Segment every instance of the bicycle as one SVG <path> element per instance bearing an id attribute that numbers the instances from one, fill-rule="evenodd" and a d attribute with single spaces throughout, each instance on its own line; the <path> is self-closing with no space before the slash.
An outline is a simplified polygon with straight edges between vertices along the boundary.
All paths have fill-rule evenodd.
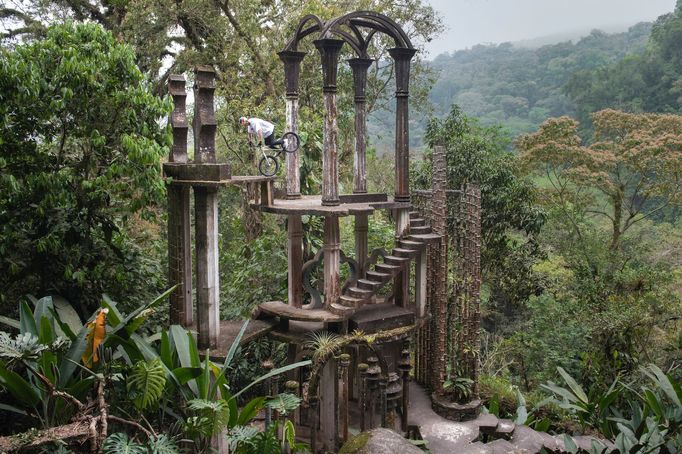
<path id="1" fill-rule="evenodd" d="M 283 134 L 282 138 L 269 147 L 261 144 L 260 149 L 262 156 L 259 161 L 258 168 L 261 175 L 269 177 L 276 175 L 279 169 L 280 164 L 278 159 L 282 152 L 293 153 L 297 151 L 300 145 L 300 138 L 295 132 L 288 132 Z M 250 144 L 253 149 L 257 146 Z M 271 154 L 266 153 L 266 151 L 271 151 Z"/>

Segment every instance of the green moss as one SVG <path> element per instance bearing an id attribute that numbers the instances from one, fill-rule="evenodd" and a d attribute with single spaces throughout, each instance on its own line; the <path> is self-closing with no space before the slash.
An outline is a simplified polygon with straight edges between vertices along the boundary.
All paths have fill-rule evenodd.
<path id="1" fill-rule="evenodd" d="M 339 454 L 354 454 L 359 453 L 361 449 L 365 447 L 370 438 L 370 432 L 364 432 L 353 437 L 344 444 L 339 451 Z"/>

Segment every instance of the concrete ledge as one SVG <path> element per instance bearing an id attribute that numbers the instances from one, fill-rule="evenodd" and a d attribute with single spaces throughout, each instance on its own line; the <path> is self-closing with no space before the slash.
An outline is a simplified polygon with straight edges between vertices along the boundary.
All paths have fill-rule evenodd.
<path id="1" fill-rule="evenodd" d="M 477 399 L 465 404 L 460 404 L 452 402 L 441 396 L 437 396 L 435 393 L 431 395 L 432 408 L 436 413 L 445 418 L 452 421 L 467 421 L 477 419 L 481 405 L 481 401 Z"/>
<path id="2" fill-rule="evenodd" d="M 227 180 L 231 178 L 231 169 L 229 164 L 223 163 L 163 163 L 163 169 L 165 176 L 173 178 L 175 180 L 212 181 L 216 181 Z"/>

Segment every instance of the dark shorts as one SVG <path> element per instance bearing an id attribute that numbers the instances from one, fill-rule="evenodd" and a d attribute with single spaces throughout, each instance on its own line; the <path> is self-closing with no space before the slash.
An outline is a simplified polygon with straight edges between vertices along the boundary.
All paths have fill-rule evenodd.
<path id="1" fill-rule="evenodd" d="M 264 142 L 267 146 L 271 147 L 275 145 L 275 143 L 276 133 L 274 129 L 273 132 L 268 136 L 264 138 Z"/>

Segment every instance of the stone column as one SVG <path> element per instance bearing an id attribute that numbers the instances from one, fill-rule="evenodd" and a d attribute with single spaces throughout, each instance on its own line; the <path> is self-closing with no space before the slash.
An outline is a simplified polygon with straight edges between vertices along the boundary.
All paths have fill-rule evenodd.
<path id="1" fill-rule="evenodd" d="M 402 48 L 393 48 L 388 50 L 395 63 L 396 91 L 396 126 L 395 149 L 395 166 L 396 172 L 395 195 L 395 200 L 409 202 L 410 198 L 409 189 L 409 109 L 408 105 L 409 93 L 409 83 L 410 61 L 416 52 L 416 49 Z"/>
<path id="2" fill-rule="evenodd" d="M 321 39 L 313 42 L 320 52 L 323 72 L 323 94 L 325 109 L 325 116 L 323 138 L 323 155 L 322 164 L 323 170 L 322 193 L 322 205 L 339 205 L 338 184 L 338 149 L 337 101 L 336 99 L 337 85 L 336 85 L 339 54 L 344 41 L 335 39 Z"/>
<path id="3" fill-rule="evenodd" d="M 185 185 L 170 184 L 167 189 L 168 205 L 168 243 L 169 265 L 169 284 L 178 286 L 170 296 L 170 324 L 179 324 L 186 327 L 193 324 L 192 280 L 192 259 L 191 242 L 190 187 Z M 173 132 L 173 145 L 169 158 L 169 162 L 180 163 L 188 163 L 187 150 L 188 126 L 186 114 L 186 102 L 185 79 L 183 75 L 169 75 L 168 93 L 173 97 L 174 109 L 170 117 L 170 122 Z"/>
<path id="4" fill-rule="evenodd" d="M 213 348 L 217 346 L 219 331 L 219 285 L 218 262 L 218 188 L 197 186 L 194 188 L 195 204 L 196 278 L 197 292 L 197 325 L 199 349 Z M 216 122 L 214 112 L 213 98 L 215 87 L 215 72 L 212 67 L 201 66 L 196 69 L 194 93 L 195 101 L 195 113 L 193 121 L 193 128 L 195 144 L 195 163 L 215 163 L 215 142 Z"/>
<path id="5" fill-rule="evenodd" d="M 326 216 L 324 219 L 324 257 L 323 261 L 324 273 L 324 304 L 327 311 L 331 305 L 338 302 L 340 295 L 340 239 L 339 218 L 336 216 Z"/>
<path id="6" fill-rule="evenodd" d="M 303 297 L 303 278 L 302 274 L 303 260 L 303 248 L 302 243 L 303 233 L 301 216 L 297 215 L 290 215 L 287 222 L 288 244 L 287 248 L 288 258 L 288 303 L 293 306 L 298 308 L 302 307 Z"/>
<path id="7" fill-rule="evenodd" d="M 300 64 L 307 53 L 292 51 L 282 51 L 277 54 L 284 64 L 284 68 L 286 89 L 286 132 L 290 132 L 298 133 L 298 111 Z M 300 198 L 300 171 L 299 152 L 294 153 L 285 153 L 287 181 L 287 198 L 291 199 Z"/>
<path id="8" fill-rule="evenodd" d="M 433 318 L 435 331 L 433 337 L 435 346 L 433 346 L 434 358 L 432 369 L 432 384 L 435 394 L 440 395 L 444 392 L 442 387 L 446 377 L 447 331 L 447 294 L 448 284 L 447 269 L 448 245 L 446 220 L 447 216 L 447 205 L 446 194 L 447 182 L 445 148 L 441 146 L 435 146 L 433 153 L 433 166 L 431 212 L 431 226 L 434 233 L 441 235 L 432 261 L 433 267 L 430 271 L 433 275 L 433 299 L 431 305 L 431 314 Z"/>
<path id="9" fill-rule="evenodd" d="M 354 84 L 355 120 L 355 143 L 354 164 L 353 193 L 367 193 L 366 172 L 366 141 L 367 137 L 366 126 L 366 87 L 368 70 L 373 62 L 373 59 L 363 58 L 356 58 L 348 60 L 353 74 Z"/>
<path id="10" fill-rule="evenodd" d="M 340 424 L 339 431 L 340 439 L 339 447 L 348 440 L 349 428 L 349 377 L 350 355 L 346 353 L 339 355 L 340 394 L 339 399 L 339 420 Z"/>
<path id="11" fill-rule="evenodd" d="M 367 58 L 356 58 L 347 60 L 353 73 L 354 85 L 355 119 L 355 142 L 353 184 L 353 194 L 367 193 L 366 170 L 366 145 L 367 141 L 366 122 L 366 87 L 368 70 L 374 60 Z M 355 218 L 355 257 L 358 264 L 358 278 L 364 278 L 367 270 L 368 244 L 367 236 L 368 220 L 368 214 L 357 214 Z"/>
<path id="12" fill-rule="evenodd" d="M 391 48 L 388 52 L 394 60 L 396 84 L 396 119 L 395 160 L 396 178 L 395 187 L 395 202 L 410 202 L 409 179 L 409 82 L 410 62 L 417 49 L 401 48 Z M 404 306 L 408 305 L 409 295 L 409 271 L 407 267 L 396 277 L 396 302 Z M 400 238 L 409 232 L 409 209 L 401 208 L 396 210 L 396 237 Z"/>

